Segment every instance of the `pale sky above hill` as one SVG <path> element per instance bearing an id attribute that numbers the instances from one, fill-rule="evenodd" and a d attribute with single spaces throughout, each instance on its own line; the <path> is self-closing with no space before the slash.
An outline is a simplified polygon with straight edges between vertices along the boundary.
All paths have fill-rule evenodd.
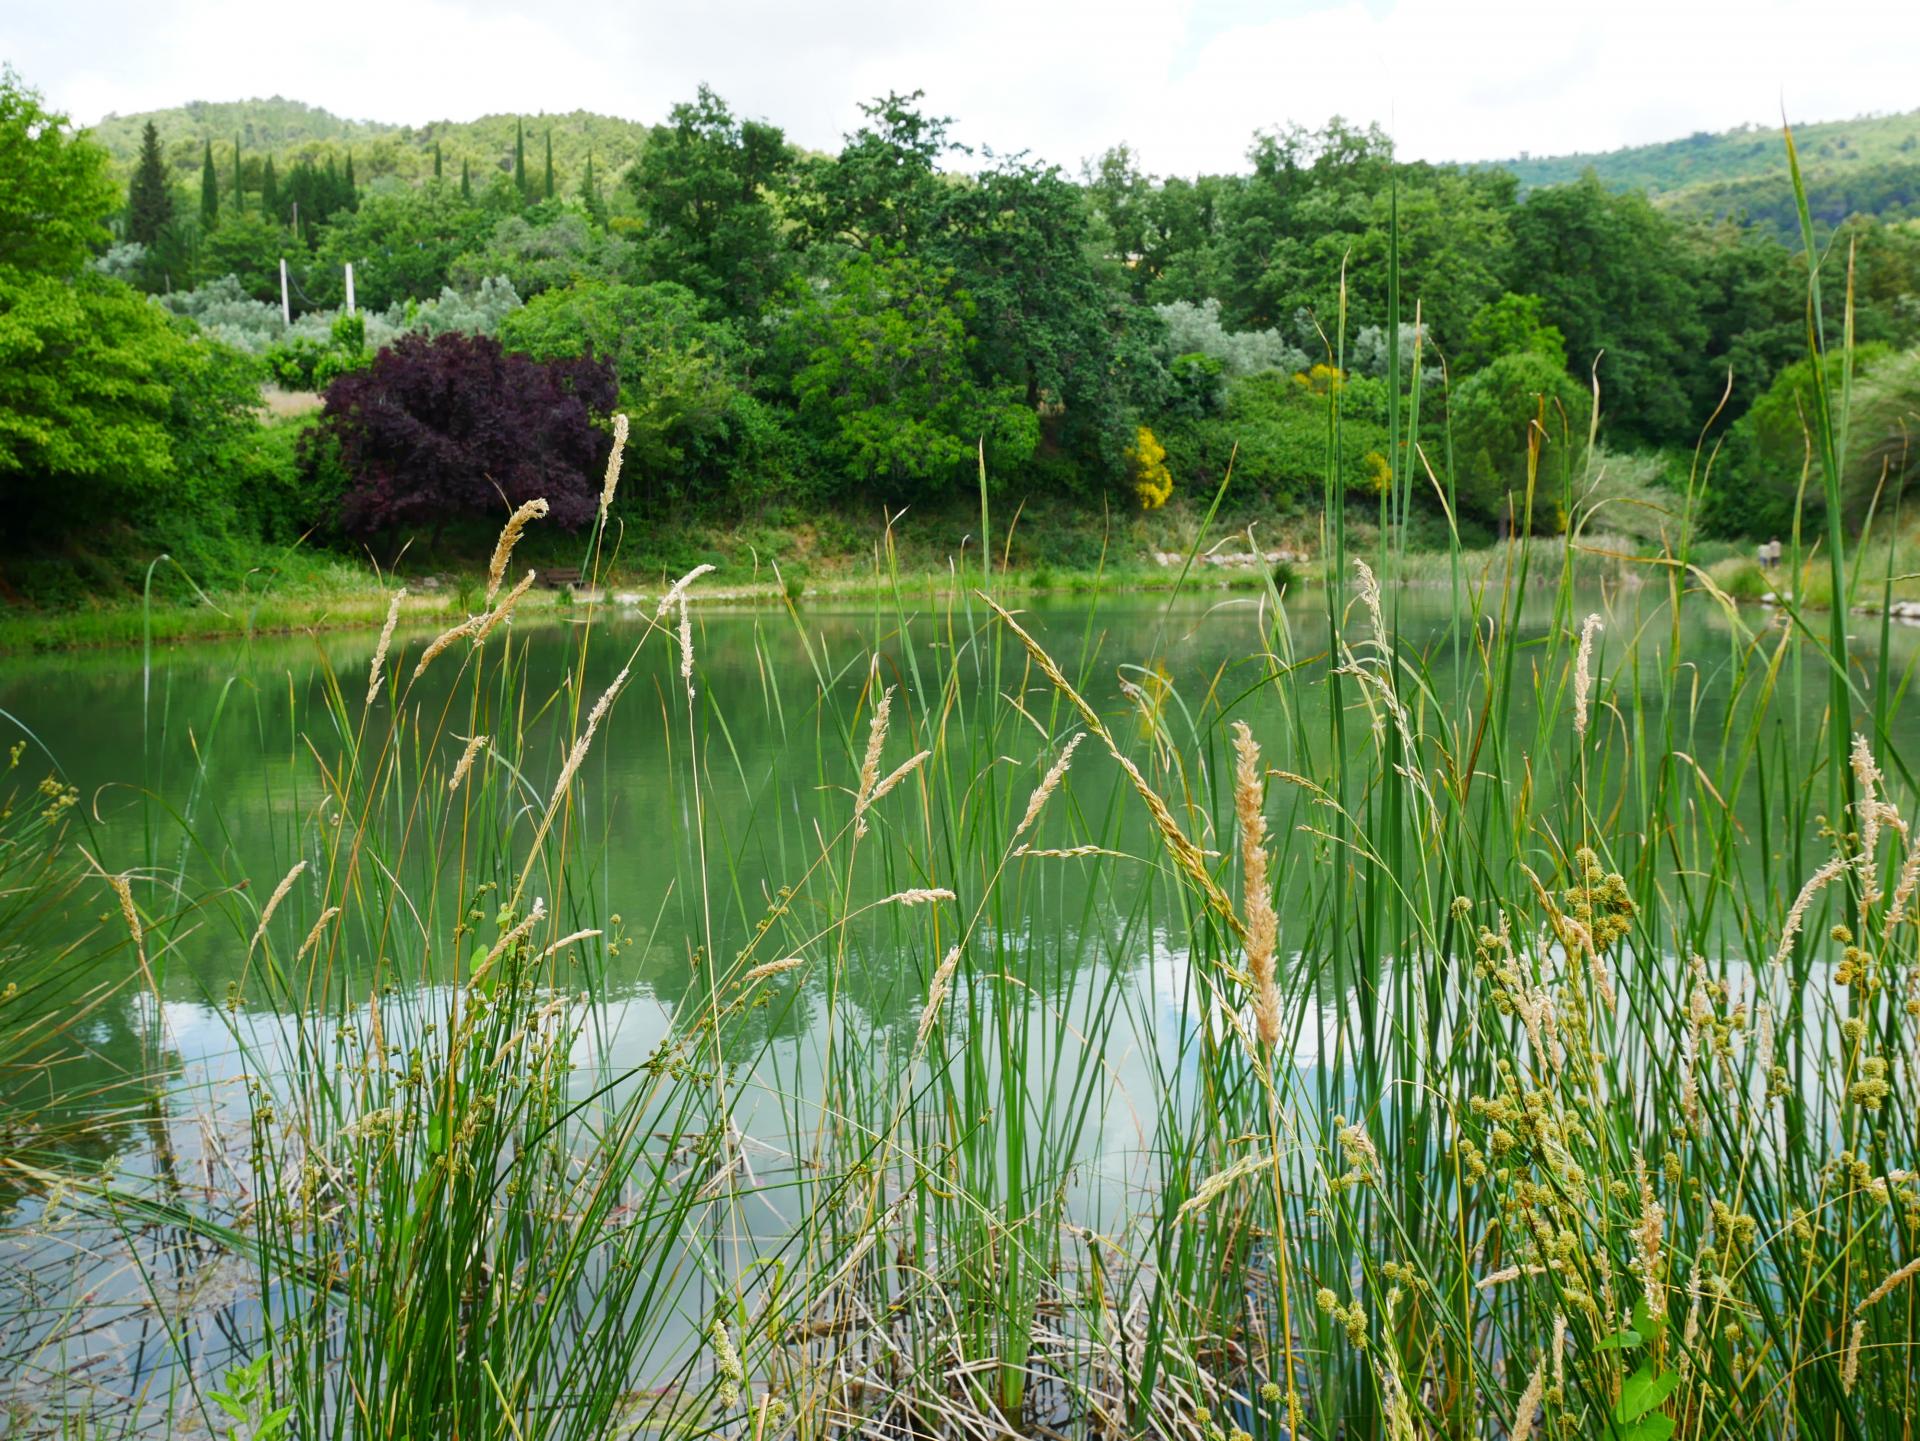
<path id="1" fill-rule="evenodd" d="M 706 80 L 740 112 L 777 122 L 801 145 L 831 150 L 858 121 L 857 102 L 890 89 L 925 89 L 929 109 L 956 117 L 958 138 L 1005 152 L 1023 149 L 1069 167 L 1123 140 L 1160 173 L 1237 168 L 1255 128 L 1340 115 L 1387 126 L 1407 158 L 1481 159 L 1609 148 L 1789 116 L 1806 121 L 1920 107 L 1920 0 L 1620 0 L 1612 6 L 1554 0 L 1010 0 L 931 4 L 921 0 L 677 0 L 566 0 L 329 0 L 324 5 L 251 0 L 0 0 L 0 56 L 80 122 L 183 102 L 280 94 L 357 118 L 413 123 L 506 111 L 590 109 L 654 122 Z"/>

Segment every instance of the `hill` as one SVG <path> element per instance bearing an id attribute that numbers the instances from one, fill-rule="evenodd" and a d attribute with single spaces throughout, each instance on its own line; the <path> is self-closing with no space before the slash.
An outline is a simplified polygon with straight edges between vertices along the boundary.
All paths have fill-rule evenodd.
<path id="1" fill-rule="evenodd" d="M 1735 215 L 1784 232 L 1797 227 L 1782 132 L 1779 126 L 1750 125 L 1718 133 L 1697 132 L 1683 139 L 1616 150 L 1541 157 L 1525 154 L 1496 164 L 1519 178 L 1523 191 L 1576 181 L 1589 171 L 1611 189 L 1641 189 L 1666 209 L 1707 219 Z M 1895 220 L 1920 215 L 1920 110 L 1801 125 L 1794 132 L 1814 218 L 1830 225 L 1857 213 Z"/>
<path id="2" fill-rule="evenodd" d="M 416 127 L 341 118 L 324 109 L 277 97 L 230 102 L 201 102 L 125 116 L 111 115 L 92 128 L 123 173 L 130 172 L 146 122 L 156 124 L 171 169 L 182 186 L 197 183 L 207 141 L 213 143 L 216 166 L 223 178 L 230 174 L 236 141 L 250 174 L 271 155 L 281 175 L 302 158 L 320 165 L 353 154 L 356 177 L 363 183 L 386 175 L 414 181 L 432 175 L 436 143 L 446 178 L 457 178 L 464 160 L 476 185 L 513 166 L 516 120 L 524 124 L 527 167 L 536 180 L 544 174 L 546 137 L 551 133 L 557 189 L 574 189 L 591 152 L 597 176 L 610 181 L 636 160 L 652 128 L 644 123 L 585 111 L 562 114 L 495 114 L 464 122 L 438 121 Z"/>

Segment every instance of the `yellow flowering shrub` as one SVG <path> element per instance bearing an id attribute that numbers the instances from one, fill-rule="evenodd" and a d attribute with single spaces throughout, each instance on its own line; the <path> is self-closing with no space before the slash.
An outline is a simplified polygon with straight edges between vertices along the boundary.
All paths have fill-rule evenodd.
<path id="1" fill-rule="evenodd" d="M 1166 463 L 1166 450 L 1147 426 L 1137 428 L 1135 440 L 1125 453 L 1132 473 L 1134 490 L 1143 511 L 1159 508 L 1170 498 L 1173 490 L 1173 479 Z"/>

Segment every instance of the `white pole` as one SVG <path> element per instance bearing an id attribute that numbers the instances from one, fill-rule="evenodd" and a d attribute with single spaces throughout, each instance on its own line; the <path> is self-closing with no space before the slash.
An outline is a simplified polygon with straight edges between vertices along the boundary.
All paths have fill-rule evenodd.
<path id="1" fill-rule="evenodd" d="M 345 262 L 345 306 L 347 315 L 353 316 L 356 310 L 355 303 L 354 270 L 352 262 Z"/>
<path id="2" fill-rule="evenodd" d="M 291 322 L 287 264 L 283 256 L 279 263 L 283 324 L 290 327 Z"/>

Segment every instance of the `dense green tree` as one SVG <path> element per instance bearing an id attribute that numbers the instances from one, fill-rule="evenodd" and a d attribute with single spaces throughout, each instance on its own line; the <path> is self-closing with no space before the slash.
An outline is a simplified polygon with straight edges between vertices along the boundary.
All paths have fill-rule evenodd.
<path id="1" fill-rule="evenodd" d="M 492 227 L 494 217 L 443 190 L 431 187 L 414 191 L 378 189 L 368 195 L 357 211 L 338 211 L 322 235 L 305 288 L 314 301 L 325 306 L 343 302 L 343 267 L 348 262 L 355 264 L 358 303 L 376 311 L 406 300 L 425 300 L 439 295 L 454 259 L 480 245 Z"/>
<path id="2" fill-rule="evenodd" d="M 951 274 L 882 250 L 856 252 L 840 267 L 825 290 L 797 281 L 792 293 L 793 309 L 783 339 L 793 358 L 792 388 L 803 419 L 813 425 L 826 460 L 846 483 L 898 498 L 949 493 L 969 475 L 979 445 L 984 444 L 990 469 L 1017 467 L 1031 457 L 1040 438 L 1037 417 L 1014 390 L 980 385 L 969 362 L 971 300 L 951 287 Z"/>
<path id="3" fill-rule="evenodd" d="M 279 186 L 273 158 L 270 154 L 266 159 L 262 174 L 261 193 L 262 209 L 270 216 L 278 218 L 282 213 Z"/>
<path id="4" fill-rule="evenodd" d="M 694 101 L 677 105 L 628 175 L 629 186 L 647 225 L 641 239 L 644 267 L 651 277 L 682 284 L 725 314 L 752 315 L 778 290 L 790 266 L 775 203 L 786 183 L 792 162 L 783 133 L 776 127 L 752 120 L 737 120 L 720 98 L 703 85 Z"/>
<path id="5" fill-rule="evenodd" d="M 436 139 L 433 150 L 433 176 L 436 181 L 442 179 L 442 150 L 441 143 Z"/>
<path id="6" fill-rule="evenodd" d="M 471 201 L 472 195 L 469 165 L 467 160 L 463 157 L 461 167 L 460 195 L 463 201 Z"/>
<path id="7" fill-rule="evenodd" d="M 523 204 L 530 198 L 526 171 L 524 137 L 524 123 L 516 117 L 513 165 L 513 180 L 516 191 Z"/>
<path id="8" fill-rule="evenodd" d="M 203 230 L 210 231 L 219 223 L 219 189 L 210 138 L 205 143 L 201 182 L 200 217 Z"/>
<path id="9" fill-rule="evenodd" d="M 111 178 L 107 153 L 74 131 L 66 115 L 44 109 L 38 93 L 25 86 L 10 68 L 0 68 L 0 271 L 71 273 L 83 263 L 91 249 L 107 241 L 106 218 L 117 204 L 117 188 Z"/>
<path id="10" fill-rule="evenodd" d="M 1565 340 L 1557 328 L 1544 320 L 1544 302 L 1535 295 L 1518 295 L 1508 292 L 1478 310 L 1468 323 L 1464 340 L 1450 360 L 1455 370 L 1463 376 L 1481 368 L 1503 355 L 1536 354 L 1564 370 L 1566 365 Z"/>
<path id="11" fill-rule="evenodd" d="M 254 424 L 248 408 L 257 401 L 257 377 L 249 370 L 224 368 L 229 353 L 195 340 L 187 327 L 129 288 L 106 279 L 0 271 L 0 504 L 9 516 L 8 529 L 20 536 L 44 535 L 113 515 L 122 520 L 208 508 L 224 479 L 180 463 L 183 453 L 210 444 L 209 432 Z M 205 384 L 194 405 L 175 405 L 177 388 Z M 217 384 L 205 383 L 216 365 L 225 377 Z"/>
<path id="12" fill-rule="evenodd" d="M 951 217 L 950 203 L 955 187 L 939 170 L 941 159 L 951 153 L 966 153 L 949 138 L 950 118 L 926 116 L 917 107 L 923 92 L 893 93 L 861 107 L 866 122 L 847 139 L 838 157 L 809 162 L 796 208 L 810 244 L 840 244 L 863 250 L 886 249 L 917 255 L 946 229 Z"/>
<path id="13" fill-rule="evenodd" d="M 555 198 L 555 179 L 552 135 L 550 127 L 545 134 L 545 165 L 543 198 L 550 201 Z"/>
<path id="14" fill-rule="evenodd" d="M 151 247 L 159 240 L 162 231 L 173 223 L 174 201 L 157 129 L 152 121 L 148 121 L 143 132 L 141 148 L 129 185 L 127 213 L 127 239 Z"/>
<path id="15" fill-rule="evenodd" d="M 600 192 L 595 172 L 593 154 L 589 150 L 580 185 L 580 200 L 583 208 L 594 224 L 604 229 L 609 224 L 609 215 L 604 198 Z"/>
<path id="16" fill-rule="evenodd" d="M 1553 358 L 1536 350 L 1503 355 L 1452 387 L 1446 403 L 1454 465 L 1455 498 L 1461 513 L 1517 529 L 1529 524 L 1527 489 L 1530 446 L 1539 445 L 1530 523 L 1534 533 L 1551 534 L 1563 529 L 1569 518 L 1562 478 L 1586 446 L 1591 396 Z"/>
<path id="17" fill-rule="evenodd" d="M 943 233 L 928 242 L 927 254 L 953 268 L 956 284 L 968 297 L 976 374 L 990 391 L 1012 390 L 1037 415 L 1047 416 L 1050 435 L 1096 480 L 1114 477 L 1137 425 L 1136 402 L 1157 397 L 1165 375 L 1148 353 L 1131 354 L 1120 342 L 1129 325 L 1122 296 L 1104 283 L 1094 261 L 1084 195 L 1057 171 L 1017 158 L 996 160 L 969 185 L 952 187 Z M 1150 312 L 1136 312 L 1131 327 L 1144 331 L 1159 323 Z"/>
<path id="18" fill-rule="evenodd" d="M 1545 303 L 1545 318 L 1565 336 L 1570 371 L 1584 377 L 1598 364 L 1602 409 L 1609 434 L 1654 445 L 1690 442 L 1707 419 L 1689 375 L 1706 349 L 1707 331 L 1701 317 L 1697 258 L 1677 222 L 1661 214 L 1641 195 L 1611 193 L 1590 176 L 1578 183 L 1535 192 L 1512 217 L 1513 255 L 1507 288 L 1516 293 L 1539 295 Z"/>
<path id="19" fill-rule="evenodd" d="M 244 176 L 240 138 L 236 134 L 233 150 L 233 201 L 235 213 L 239 213 L 245 211 L 245 199 Z"/>
<path id="20" fill-rule="evenodd" d="M 206 278 L 216 280 L 229 275 L 236 277 L 246 294 L 255 300 L 279 302 L 279 262 L 286 253 L 286 236 L 282 228 L 261 212 L 231 215 L 202 243 L 201 272 Z"/>
<path id="21" fill-rule="evenodd" d="M 484 244 L 453 261 L 446 280 L 457 289 L 470 292 L 488 277 L 507 276 L 519 296 L 529 299 L 545 291 L 585 281 L 612 281 L 629 279 L 634 268 L 633 245 L 624 238 L 593 226 L 586 215 L 555 202 L 543 202 L 522 212 L 505 216 L 495 223 Z"/>

